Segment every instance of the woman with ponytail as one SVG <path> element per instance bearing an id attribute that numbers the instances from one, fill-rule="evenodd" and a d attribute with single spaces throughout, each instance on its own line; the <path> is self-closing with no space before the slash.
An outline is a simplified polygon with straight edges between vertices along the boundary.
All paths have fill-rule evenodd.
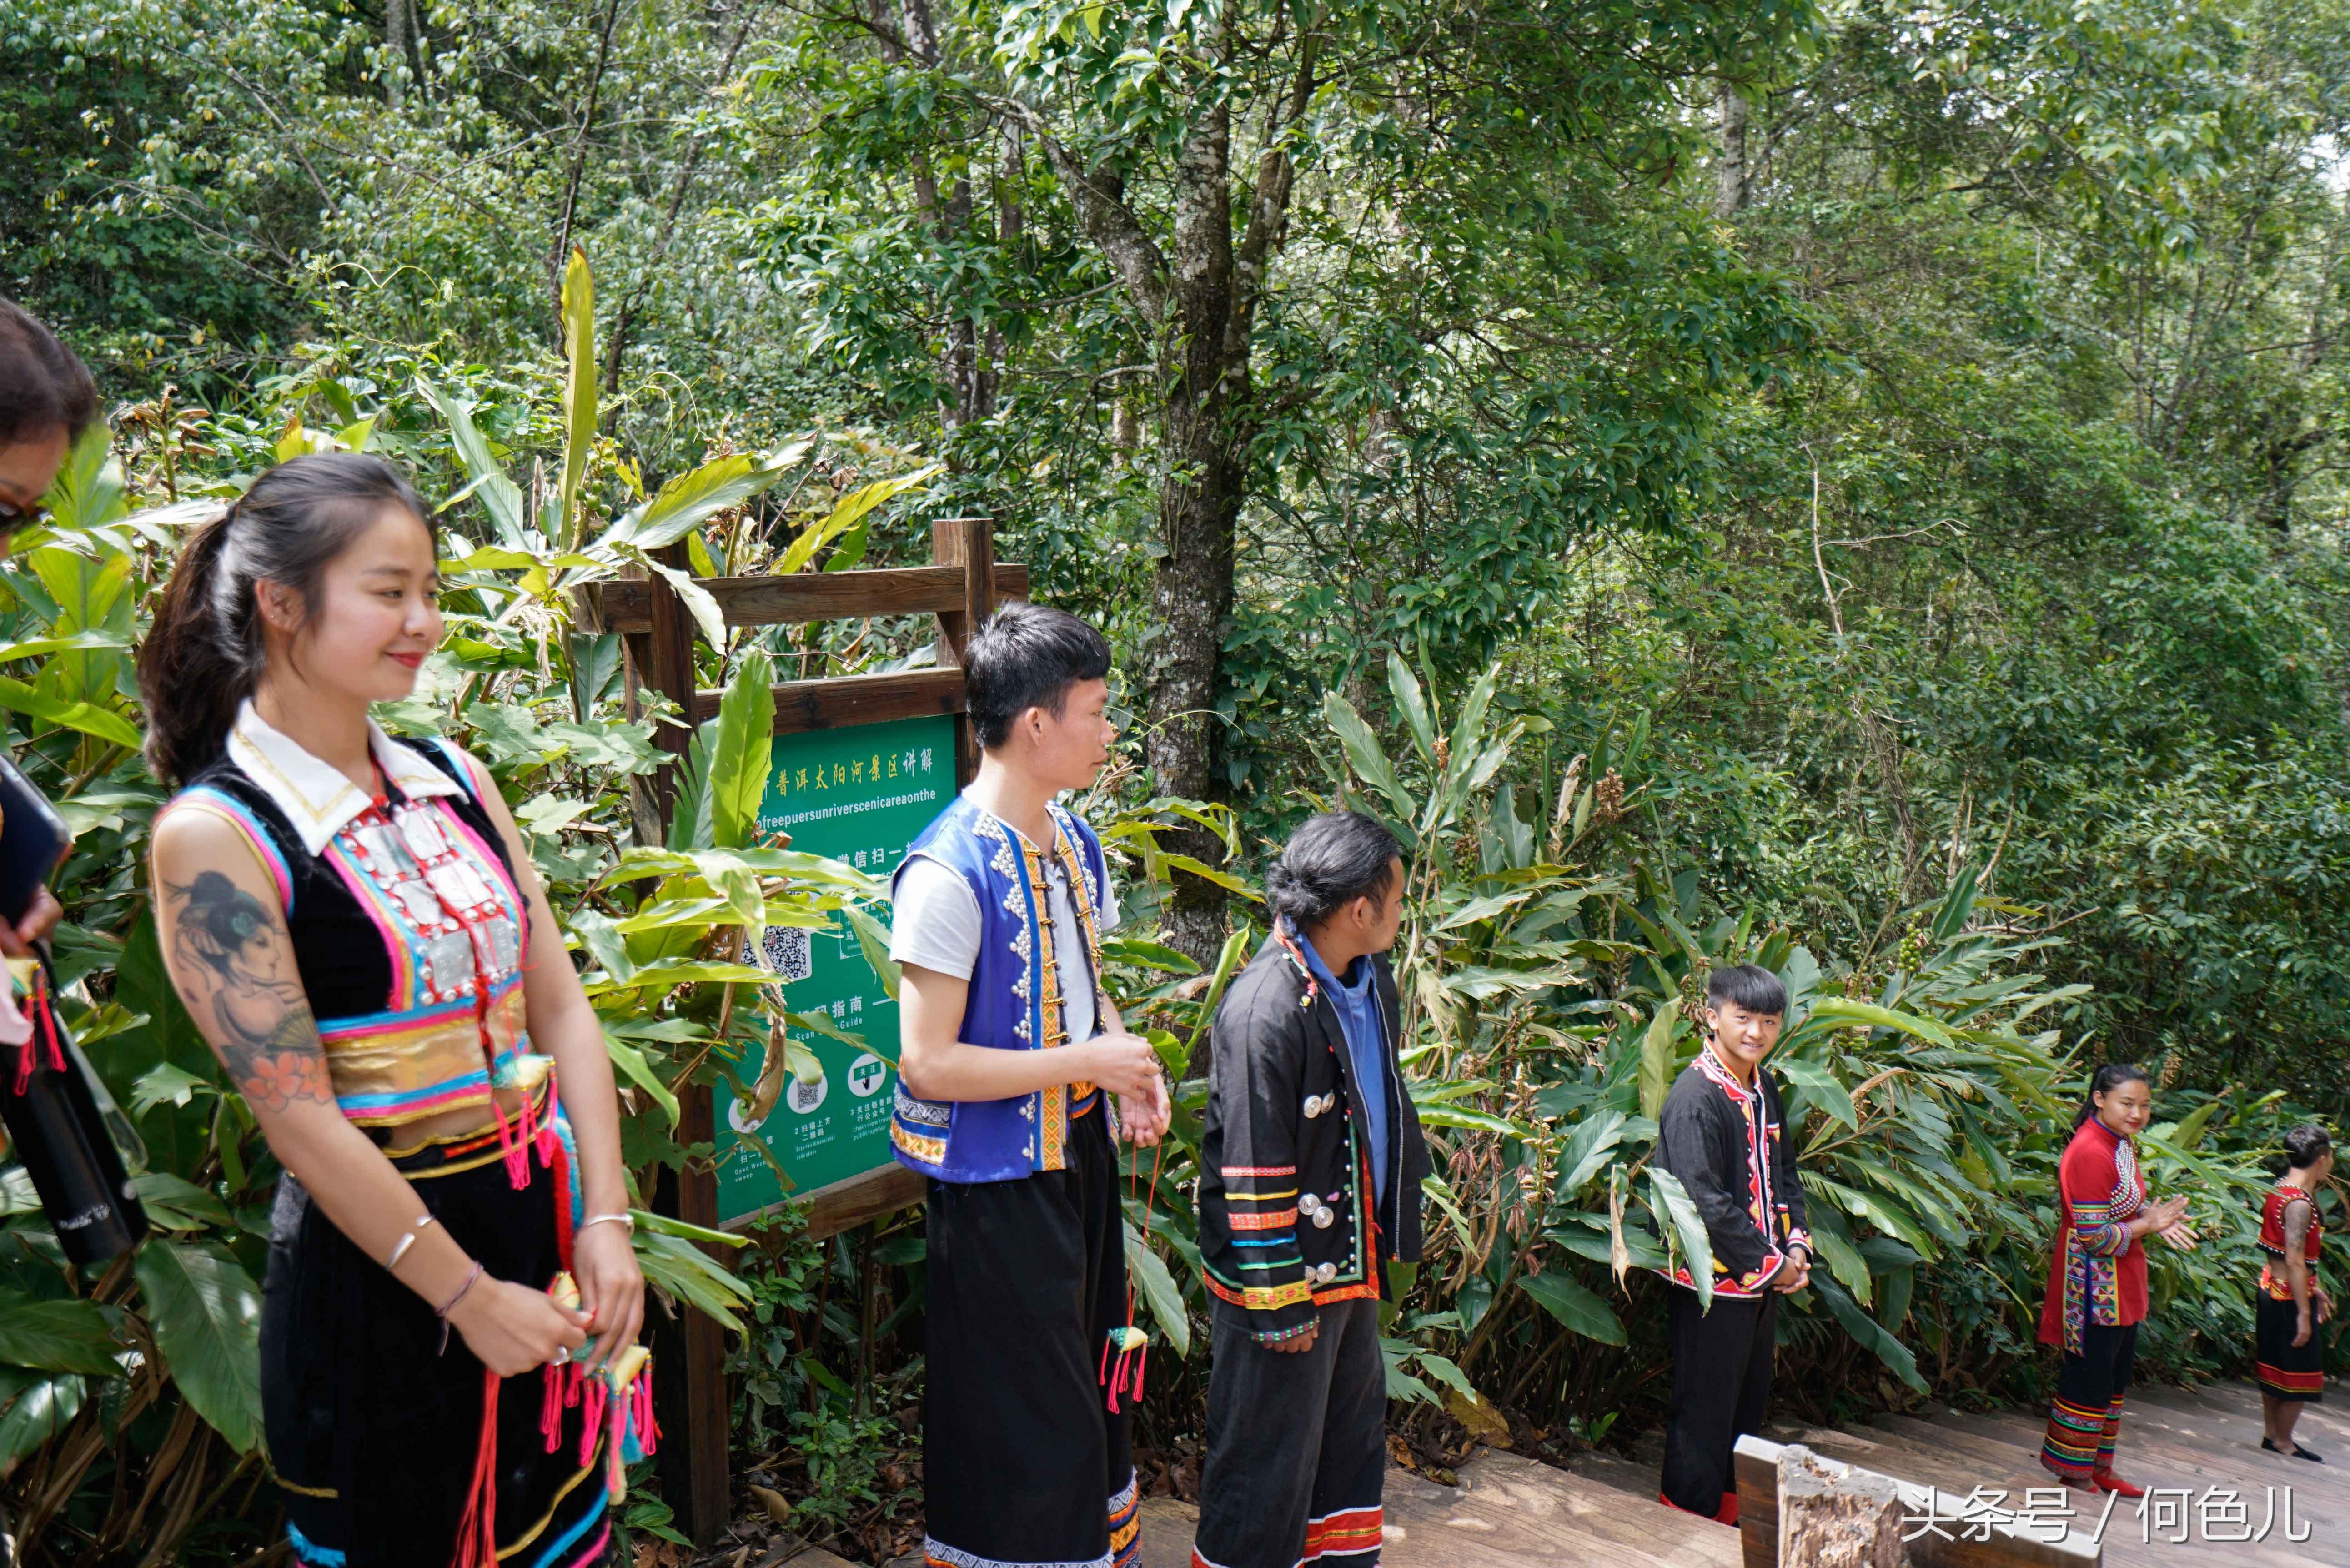
<path id="1" fill-rule="evenodd" d="M 285 1168 L 275 1203 L 261 1339 L 265 1430 L 296 1560 L 316 1568 L 387 1564 L 432 1568 L 576 1568 L 606 1557 L 619 1467 L 652 1437 L 637 1336 L 644 1301 L 619 1153 L 617 1097 L 602 1036 L 509 813 L 484 768 L 453 745 L 393 742 L 369 717 L 370 703 L 406 697 L 441 633 L 435 533 L 413 490 L 390 466 L 361 454 L 301 456 L 272 471 L 185 545 L 139 659 L 151 766 L 180 791 L 155 824 L 152 881 L 158 932 L 175 986 Z"/>
<path id="2" fill-rule="evenodd" d="M 2059 1221 L 2040 1328 L 2041 1342 L 2061 1347 L 2062 1366 L 2040 1458 L 2043 1466 L 2070 1486 L 2139 1498 L 2145 1490 L 2113 1471 L 2122 1407 L 2131 1377 L 2137 1328 L 2148 1311 L 2144 1236 L 2158 1232 L 2177 1248 L 2194 1249 L 2184 1196 L 2149 1205 L 2136 1156 L 2135 1138 L 2150 1119 L 2152 1096 L 2147 1073 L 2133 1064 L 2106 1064 L 2094 1075 L 2059 1168 Z"/>

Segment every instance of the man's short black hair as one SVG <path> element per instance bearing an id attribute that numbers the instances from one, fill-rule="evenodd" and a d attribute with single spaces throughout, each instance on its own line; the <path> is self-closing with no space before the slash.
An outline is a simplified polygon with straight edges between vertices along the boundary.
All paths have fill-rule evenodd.
<path id="1" fill-rule="evenodd" d="M 965 661 L 966 706 L 977 741 L 983 749 L 993 749 L 1005 742 L 1014 721 L 1029 708 L 1043 707 L 1059 717 L 1070 688 L 1077 682 L 1106 678 L 1111 663 L 1111 648 L 1098 630 L 1067 612 L 1023 602 L 1007 606 L 992 614 L 971 640 Z"/>
<path id="2" fill-rule="evenodd" d="M 1272 909 L 1299 932 L 1313 928 L 1359 897 L 1385 898 L 1403 848 L 1389 829 L 1372 818 L 1356 812 L 1339 811 L 1312 815 L 1296 830 L 1280 857 L 1266 870 L 1265 888 Z"/>
<path id="3" fill-rule="evenodd" d="M 1785 987 L 1776 975 L 1752 963 L 1713 970 L 1707 983 L 1707 1002 L 1710 1006 L 1734 1005 L 1751 1014 L 1784 1016 L 1788 1002 Z"/>
<path id="4" fill-rule="evenodd" d="M 2303 1124 L 2292 1129 L 2283 1139 L 2289 1168 L 2306 1168 L 2331 1151 L 2331 1138 L 2325 1128 L 2315 1124 Z"/>
<path id="5" fill-rule="evenodd" d="M 0 446 L 38 441 L 61 429 L 71 442 L 99 419 L 99 396 L 88 369 L 47 327 L 7 298 L 0 296 Z"/>

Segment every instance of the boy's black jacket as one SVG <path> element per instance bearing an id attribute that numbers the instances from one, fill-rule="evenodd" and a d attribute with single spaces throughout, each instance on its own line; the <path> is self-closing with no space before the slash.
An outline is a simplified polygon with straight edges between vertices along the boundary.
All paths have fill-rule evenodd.
<path id="1" fill-rule="evenodd" d="M 1420 1189 L 1430 1166 L 1419 1123 L 1393 1051 L 1401 1033 L 1395 978 L 1385 954 L 1371 957 L 1389 1049 L 1387 1093 L 1389 1130 L 1385 1199 L 1373 1203 L 1367 1136 L 1358 1136 L 1355 1114 L 1361 1096 L 1336 1006 L 1317 987 L 1309 1002 L 1310 974 L 1277 935 L 1266 942 L 1228 990 L 1212 1024 L 1211 1085 L 1201 1160 L 1199 1240 L 1211 1292 L 1247 1311 L 1252 1331 L 1265 1339 L 1297 1334 L 1316 1321 L 1315 1303 L 1386 1294 L 1383 1260 L 1419 1261 L 1421 1247 Z"/>
<path id="2" fill-rule="evenodd" d="M 1752 1296 L 1763 1293 L 1795 1245 L 1811 1251 L 1804 1193 L 1774 1075 L 1766 1066 L 1757 1070 L 1752 1089 L 1741 1090 L 1732 1077 L 1711 1060 L 1710 1045 L 1678 1075 L 1660 1110 L 1656 1162 L 1680 1180 L 1705 1225 L 1714 1259 L 1713 1289 L 1718 1295 Z M 1750 1137 L 1750 1103 L 1759 1096 L 1761 1138 Z M 1668 1275 L 1682 1284 L 1691 1283 L 1684 1267 Z"/>

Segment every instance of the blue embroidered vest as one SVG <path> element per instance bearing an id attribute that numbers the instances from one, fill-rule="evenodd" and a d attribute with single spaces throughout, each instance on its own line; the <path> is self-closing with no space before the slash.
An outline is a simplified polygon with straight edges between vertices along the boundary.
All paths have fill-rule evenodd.
<path id="1" fill-rule="evenodd" d="M 968 1044 L 1010 1050 L 1045 1050 L 1066 1043 L 1046 889 L 1044 852 L 966 797 L 960 796 L 910 846 L 906 862 L 927 857 L 956 872 L 975 893 L 983 932 L 959 1038 Z M 1066 1084 L 1003 1101 L 935 1102 L 915 1098 L 900 1085 L 896 1091 L 890 1136 L 897 1159 L 910 1168 L 951 1183 L 1005 1180 L 1064 1168 L 1070 1117 L 1087 1103 L 1088 1086 Z M 1056 805 L 1047 807 L 1056 833 L 1053 850 L 1065 867 L 1085 940 L 1097 997 L 1102 996 L 1098 926 L 1107 897 L 1107 865 L 1097 838 L 1086 825 Z"/>

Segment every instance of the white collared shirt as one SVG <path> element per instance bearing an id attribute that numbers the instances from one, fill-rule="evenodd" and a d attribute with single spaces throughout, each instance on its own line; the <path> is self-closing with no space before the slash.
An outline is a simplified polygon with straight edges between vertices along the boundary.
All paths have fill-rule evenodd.
<path id="1" fill-rule="evenodd" d="M 242 702 L 225 748 L 230 760 L 279 807 L 311 855 L 320 854 L 339 831 L 371 805 L 371 796 L 346 775 L 260 719 L 249 697 Z M 411 747 L 392 739 L 370 719 L 368 724 L 369 750 L 386 779 L 409 798 L 465 794 L 465 789 Z"/>

